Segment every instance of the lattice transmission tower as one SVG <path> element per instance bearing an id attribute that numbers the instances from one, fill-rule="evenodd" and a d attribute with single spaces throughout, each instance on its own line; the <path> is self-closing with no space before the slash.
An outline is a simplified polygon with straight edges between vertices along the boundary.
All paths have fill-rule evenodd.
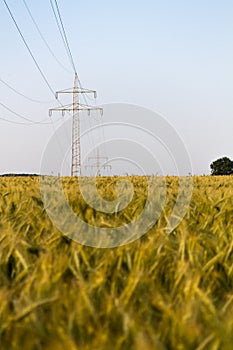
<path id="1" fill-rule="evenodd" d="M 112 167 L 112 166 L 105 163 L 108 161 L 108 157 L 102 156 L 100 154 L 99 148 L 97 148 L 96 156 L 88 157 L 88 161 L 95 160 L 96 162 L 90 165 L 86 165 L 85 168 L 97 169 L 96 170 L 97 177 L 98 176 L 100 176 L 101 168 L 105 169 L 109 168 L 111 171 Z M 103 163 L 102 165 L 102 161 L 105 161 L 104 165 Z"/>
<path id="2" fill-rule="evenodd" d="M 80 111 L 88 111 L 89 116 L 92 110 L 99 110 L 102 116 L 103 112 L 103 109 L 99 107 L 95 107 L 85 104 L 81 104 L 79 96 L 81 94 L 93 93 L 95 98 L 97 95 L 95 90 L 83 89 L 80 84 L 77 73 L 75 73 L 74 85 L 73 88 L 68 89 L 59 91 L 56 92 L 56 100 L 59 94 L 73 94 L 73 103 L 68 105 L 58 107 L 49 109 L 49 115 L 51 116 L 53 111 L 61 111 L 64 117 L 65 112 L 72 112 L 72 151 L 71 172 L 71 176 L 81 176 L 82 174 L 81 154 L 80 123 Z"/>

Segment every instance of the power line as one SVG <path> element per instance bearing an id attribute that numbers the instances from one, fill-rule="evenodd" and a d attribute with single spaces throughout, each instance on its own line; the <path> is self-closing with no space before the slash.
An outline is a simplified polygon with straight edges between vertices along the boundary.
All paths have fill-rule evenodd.
<path id="1" fill-rule="evenodd" d="M 45 75 L 41 69 L 38 63 L 26 41 L 23 34 L 22 33 L 11 11 L 8 5 L 6 0 L 3 0 L 8 11 L 12 20 L 13 21 L 16 28 L 21 37 L 22 40 L 35 64 L 40 73 L 49 89 L 54 96 L 54 92 Z"/>
<path id="2" fill-rule="evenodd" d="M 1 102 L 0 101 L 0 105 L 7 110 L 18 117 L 30 123 L 31 124 L 41 124 L 45 125 L 46 124 L 50 124 L 50 122 L 44 122 L 49 119 L 47 118 L 40 121 L 34 121 L 14 111 L 6 105 Z"/>
<path id="3" fill-rule="evenodd" d="M 76 76 L 77 72 L 77 70 L 75 65 L 72 53 L 70 47 L 68 39 L 66 33 L 64 25 L 62 19 L 60 10 L 58 4 L 57 0 L 55 0 L 56 9 L 58 14 L 58 18 L 52 1 L 53 0 L 50 0 L 51 7 L 57 24 L 62 40 L 67 54 L 71 63 L 72 67 Z M 78 75 L 78 82 L 81 89 L 83 89 L 82 83 L 81 82 Z M 85 94 L 83 97 L 86 104 L 88 104 L 87 101 Z M 58 19 L 59 16 L 59 21 Z M 60 24 L 59 22 L 60 20 Z"/>
<path id="4" fill-rule="evenodd" d="M 72 67 L 73 67 L 74 73 L 78 73 L 77 72 L 74 61 L 70 47 L 67 37 L 64 25 L 62 20 L 61 15 L 57 1 L 58 0 L 55 0 L 55 3 L 57 11 L 61 25 L 65 41 L 69 54 Z"/>
<path id="5" fill-rule="evenodd" d="M 67 47 L 67 45 L 64 37 L 63 34 L 58 18 L 53 4 L 52 0 L 50 0 L 50 4 L 52 9 L 53 14 L 55 18 L 56 23 L 61 37 L 62 39 L 63 44 L 66 52 L 69 59 L 70 61 L 70 56 L 69 51 Z M 73 69 L 73 66 L 72 67 Z"/>
<path id="6" fill-rule="evenodd" d="M 59 61 L 53 51 L 50 47 L 48 43 L 42 33 L 37 23 L 34 18 L 30 9 L 27 3 L 26 4 L 26 0 L 22 0 L 30 17 L 38 32 L 42 40 L 46 46 L 50 53 L 59 65 L 68 72 L 69 72 L 67 68 Z"/>
<path id="7" fill-rule="evenodd" d="M 0 120 L 10 123 L 20 125 L 29 126 L 33 124 L 34 123 L 30 123 L 18 122 L 14 121 L 1 117 L 0 116 Z"/>
<path id="8" fill-rule="evenodd" d="M 10 15 L 10 16 L 12 19 L 26 47 L 36 66 L 51 92 L 52 92 L 53 96 L 55 96 L 55 93 L 52 88 L 43 72 L 38 63 L 25 39 L 17 23 L 9 7 L 6 0 L 3 0 Z M 24 117 L 13 111 L 9 108 L 6 106 L 5 105 L 6 109 L 7 109 L 13 113 L 13 114 L 23 117 L 23 119 L 28 120 L 29 122 L 33 122 L 27 118 Z M 58 100 L 61 106 L 63 104 Z M 4 106 L 3 103 L 2 105 Z M 37 122 L 40 123 L 42 122 Z M 48 124 L 50 124 L 49 122 Z M 47 118 L 46 119 L 47 121 Z"/>
<path id="9" fill-rule="evenodd" d="M 3 0 L 5 5 L 16 28 L 21 37 L 21 38 L 36 66 L 41 75 L 52 94 L 55 96 L 55 94 L 45 75 L 37 62 L 37 61 L 32 52 L 23 35 L 11 11 L 8 5 L 6 0 Z M 2 103 L 0 104 L 14 114 L 27 120 L 32 124 L 45 124 L 47 123 L 37 122 L 32 122 L 27 118 L 13 111 L 9 108 L 3 104 Z M 16 124 L 21 124 L 25 125 L 27 123 L 21 123 L 13 122 L 3 118 L 0 118 L 0 119 L 5 121 L 8 122 Z M 52 122 L 46 124 L 51 124 L 55 132 L 54 123 L 51 117 L 50 121 Z M 60 143 L 59 140 L 57 140 L 59 145 L 60 147 Z M 58 100 L 60 104 L 61 106 L 61 102 Z M 56 137 L 57 139 L 57 134 Z"/>
<path id="10" fill-rule="evenodd" d="M 30 122 L 19 122 L 11 120 L 6 118 L 0 117 L 0 120 L 10 123 L 14 124 L 27 126 L 31 126 L 36 124 L 37 125 L 47 125 L 52 123 L 41 123 L 32 121 Z M 56 121 L 60 121 L 61 117 L 59 120 Z"/>
<path id="11" fill-rule="evenodd" d="M 1 78 L 0 77 L 0 82 L 2 83 L 14 92 L 19 95 L 32 102 L 43 104 L 51 102 L 52 101 L 42 101 L 34 99 L 31 98 L 25 95 L 14 88 Z"/>

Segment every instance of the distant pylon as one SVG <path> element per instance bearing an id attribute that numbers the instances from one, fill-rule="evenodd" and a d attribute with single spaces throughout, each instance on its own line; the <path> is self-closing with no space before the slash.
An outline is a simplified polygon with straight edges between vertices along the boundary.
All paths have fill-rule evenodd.
<path id="1" fill-rule="evenodd" d="M 108 157 L 100 156 L 99 148 L 97 148 L 97 155 L 92 157 L 88 157 L 88 161 L 92 160 L 96 160 L 96 163 L 90 165 L 86 165 L 86 168 L 90 168 L 92 169 L 96 168 L 97 170 L 97 176 L 100 176 L 101 174 L 101 168 L 107 169 L 106 168 L 112 169 L 111 165 L 107 164 L 101 164 L 101 161 L 105 161 L 106 162 L 108 161 Z"/>
<path id="2" fill-rule="evenodd" d="M 82 176 L 81 150 L 81 141 L 80 136 L 81 132 L 80 121 L 80 111 L 86 111 L 90 114 L 91 110 L 100 110 L 101 114 L 103 113 L 103 109 L 99 107 L 94 107 L 86 105 L 80 103 L 79 94 L 93 93 L 96 99 L 96 91 L 94 90 L 83 89 L 80 85 L 77 73 L 75 73 L 74 86 L 72 89 L 61 90 L 56 92 L 56 98 L 58 99 L 59 94 L 73 94 L 73 103 L 69 105 L 49 109 L 49 113 L 51 117 L 53 111 L 61 111 L 63 116 L 67 111 L 72 112 L 72 151 L 71 172 L 71 176 Z"/>

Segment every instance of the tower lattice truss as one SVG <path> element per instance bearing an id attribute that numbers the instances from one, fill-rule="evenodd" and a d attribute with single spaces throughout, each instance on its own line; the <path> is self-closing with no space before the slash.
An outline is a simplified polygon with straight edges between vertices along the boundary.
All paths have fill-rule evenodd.
<path id="1" fill-rule="evenodd" d="M 73 88 L 68 89 L 59 91 L 56 92 L 56 99 L 58 99 L 59 94 L 72 94 L 73 98 L 73 103 L 65 106 L 61 105 L 60 107 L 54 108 L 49 109 L 49 115 L 52 116 L 53 111 L 60 111 L 64 117 L 66 112 L 72 113 L 72 147 L 71 176 L 82 176 L 81 150 L 81 146 L 80 133 L 81 132 L 80 125 L 80 113 L 83 111 L 87 111 L 89 115 L 92 110 L 99 110 L 102 115 L 103 113 L 103 109 L 99 107 L 95 107 L 85 104 L 80 103 L 80 94 L 87 94 L 92 93 L 96 99 L 97 94 L 95 90 L 91 90 L 82 88 L 78 78 L 77 72 L 75 75 L 74 84 Z"/>

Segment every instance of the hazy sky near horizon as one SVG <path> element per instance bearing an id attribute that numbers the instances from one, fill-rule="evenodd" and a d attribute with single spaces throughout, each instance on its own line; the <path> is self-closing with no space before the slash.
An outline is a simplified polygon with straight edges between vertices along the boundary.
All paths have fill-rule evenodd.
<path id="1" fill-rule="evenodd" d="M 70 1 L 58 0 L 59 5 L 79 76 L 84 87 L 98 90 L 98 103 L 124 102 L 139 105 L 161 113 L 176 130 L 182 139 L 190 155 L 194 174 L 209 174 L 209 163 L 222 156 L 233 158 L 233 144 L 232 140 L 233 120 L 233 3 L 229 0 L 164 1 L 148 0 L 139 1 L 127 0 L 112 1 L 102 0 Z M 0 102 L 18 113 L 36 121 L 45 119 L 48 115 L 48 108 L 57 106 L 57 102 L 43 80 L 24 45 L 8 13 L 3 1 L 0 2 L 0 29 L 1 53 L 0 78 L 21 93 L 40 102 L 32 102 L 9 89 L 5 84 L 0 81 Z M 21 30 L 30 48 L 54 91 L 73 86 L 73 73 L 54 19 L 49 0 L 45 1 L 27 0 L 28 5 L 40 29 L 60 64 L 53 57 L 41 39 L 25 7 L 23 0 L 7 0 Z M 0 173 L 15 172 L 39 172 L 42 153 L 54 130 L 50 124 L 25 126 L 8 123 L 0 119 L 0 140 L 1 154 Z M 4 108 L 0 104 L 0 117 L 16 122 L 23 122 Z M 59 120 L 59 115 L 55 115 L 53 121 Z"/>

